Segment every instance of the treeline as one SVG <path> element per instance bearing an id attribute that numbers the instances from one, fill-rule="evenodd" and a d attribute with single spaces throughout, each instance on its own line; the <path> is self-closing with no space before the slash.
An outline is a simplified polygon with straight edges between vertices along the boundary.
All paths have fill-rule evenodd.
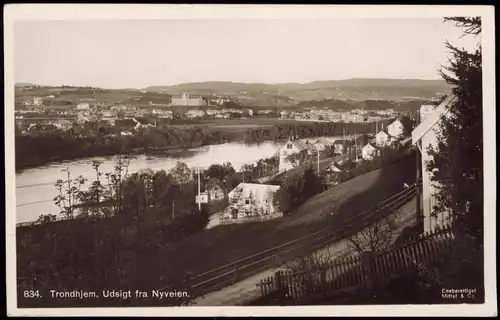
<path id="1" fill-rule="evenodd" d="M 299 138 L 309 138 L 325 136 L 337 136 L 372 133 L 375 133 L 377 127 L 377 123 L 350 123 L 328 122 L 317 122 L 315 123 L 285 124 L 275 125 L 271 128 L 261 128 L 243 132 L 243 141 L 248 142 L 275 141 L 279 141 L 287 139 L 292 136 L 295 136 Z M 379 131 L 383 123 L 385 127 L 390 123 L 390 119 L 385 121 L 380 121 L 378 125 Z"/>
<path id="2" fill-rule="evenodd" d="M 200 128 L 189 128 L 183 129 L 170 128 L 161 130 L 150 130 L 130 136 L 113 135 L 105 130 L 100 130 L 95 134 L 83 136 L 73 131 L 65 132 L 58 130 L 50 130 L 39 132 L 35 135 L 16 135 L 16 168 L 20 169 L 34 165 L 40 165 L 50 161 L 58 161 L 97 156 L 109 156 L 119 154 L 126 154 L 141 153 L 155 150 L 162 147 L 188 148 L 223 143 L 233 139 L 230 133 L 206 131 Z"/>

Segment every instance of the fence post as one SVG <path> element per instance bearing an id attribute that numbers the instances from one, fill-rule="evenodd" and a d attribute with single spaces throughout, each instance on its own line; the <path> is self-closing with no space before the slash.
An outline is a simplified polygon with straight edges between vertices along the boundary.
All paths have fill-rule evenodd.
<path id="1" fill-rule="evenodd" d="M 275 284 L 274 284 L 276 291 L 278 304 L 284 302 L 285 297 L 284 294 L 285 293 L 283 279 L 282 271 L 279 271 L 275 272 L 275 278 L 274 276 Z"/>
<path id="2" fill-rule="evenodd" d="M 373 261 L 374 263 L 374 253 L 371 251 L 364 251 L 362 255 L 362 259 L 361 264 L 362 262 L 362 268 L 364 276 L 365 284 L 367 288 L 367 289 L 372 290 L 374 286 Z"/>

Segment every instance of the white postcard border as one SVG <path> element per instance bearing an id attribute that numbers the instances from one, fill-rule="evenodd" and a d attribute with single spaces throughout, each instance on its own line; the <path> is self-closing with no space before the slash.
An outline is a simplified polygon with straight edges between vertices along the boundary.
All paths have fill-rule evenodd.
<path id="1" fill-rule="evenodd" d="M 86 4 L 7 4 L 4 11 L 5 101 L 4 111 L 5 119 L 6 232 L 7 307 L 8 315 L 15 316 L 206 316 L 340 316 L 384 315 L 389 316 L 497 316 L 495 228 L 496 224 L 496 188 L 495 81 L 494 6 L 396 6 L 368 5 L 352 6 L 268 5 L 264 6 L 250 5 L 178 5 Z M 45 309 L 17 308 L 16 283 L 15 199 L 14 122 L 14 21 L 19 20 L 116 19 L 320 19 L 345 18 L 441 18 L 447 16 L 482 16 L 483 74 L 483 128 L 484 158 L 485 262 L 485 295 L 486 303 L 481 305 L 407 305 L 359 306 L 218 307 L 199 307 L 97 308 L 49 308 Z"/>

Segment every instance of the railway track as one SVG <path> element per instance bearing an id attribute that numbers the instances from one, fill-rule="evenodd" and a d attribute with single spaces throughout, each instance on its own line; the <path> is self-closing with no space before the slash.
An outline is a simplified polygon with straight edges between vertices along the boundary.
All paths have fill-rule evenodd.
<path id="1" fill-rule="evenodd" d="M 191 297 L 200 297 L 208 293 L 216 291 L 259 273 L 263 271 L 283 266 L 287 262 L 301 256 L 308 254 L 337 242 L 367 227 L 377 221 L 389 215 L 394 211 L 406 203 L 415 196 L 417 185 L 413 184 L 394 195 L 384 200 L 373 208 L 354 215 L 343 221 L 341 226 L 331 226 L 294 240 L 222 266 L 196 275 L 185 280 L 184 283 L 190 290 Z M 158 290 L 168 290 L 167 286 Z"/>

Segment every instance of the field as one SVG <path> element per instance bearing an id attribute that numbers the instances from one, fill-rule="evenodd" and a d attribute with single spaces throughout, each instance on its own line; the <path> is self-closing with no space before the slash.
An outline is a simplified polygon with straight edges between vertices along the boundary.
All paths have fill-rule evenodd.
<path id="1" fill-rule="evenodd" d="M 194 128 L 199 127 L 215 131 L 242 132 L 248 130 L 260 128 L 269 128 L 277 124 L 296 124 L 301 122 L 294 120 L 283 120 L 275 118 L 265 118 L 254 117 L 247 119 L 228 119 L 206 120 L 202 120 L 198 123 L 188 124 L 183 124 L 173 125 L 170 127 L 177 128 Z"/>

